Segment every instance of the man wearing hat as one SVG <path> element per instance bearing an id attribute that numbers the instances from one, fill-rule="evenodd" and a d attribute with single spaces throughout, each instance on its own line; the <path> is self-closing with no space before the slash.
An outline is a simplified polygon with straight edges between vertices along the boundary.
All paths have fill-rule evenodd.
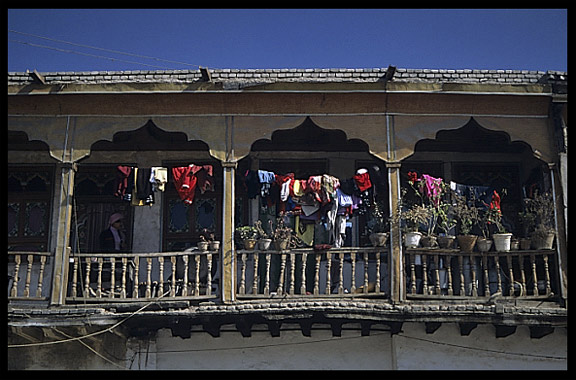
<path id="1" fill-rule="evenodd" d="M 99 239 L 100 241 L 100 251 L 106 253 L 125 252 L 126 250 L 125 235 L 123 231 L 123 215 L 119 213 L 113 213 L 109 219 L 108 228 L 101 232 Z"/>
<path id="2" fill-rule="evenodd" d="M 125 235 L 123 229 L 123 222 L 124 216 L 120 213 L 115 213 L 110 216 L 108 223 L 108 228 L 102 231 L 99 237 L 100 243 L 100 252 L 105 253 L 120 253 L 127 252 Z M 132 260 L 130 260 L 127 270 L 126 277 L 126 293 L 129 298 L 132 293 L 134 277 L 134 264 Z M 117 265 L 115 269 L 115 275 L 116 291 L 119 291 L 119 284 L 122 284 L 123 268 Z M 106 271 L 111 269 L 108 262 L 111 259 L 105 259 L 104 270 L 102 278 L 104 287 L 107 287 L 104 283 L 108 284 L 110 274 L 107 274 Z M 108 289 L 104 291 L 114 291 L 114 289 Z"/>

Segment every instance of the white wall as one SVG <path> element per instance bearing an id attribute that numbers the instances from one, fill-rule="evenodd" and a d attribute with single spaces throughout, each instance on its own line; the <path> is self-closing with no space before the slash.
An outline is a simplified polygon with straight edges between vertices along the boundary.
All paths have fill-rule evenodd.
<path id="1" fill-rule="evenodd" d="M 529 329 L 524 326 L 518 327 L 516 333 L 504 338 L 495 338 L 494 325 L 480 325 L 467 336 L 462 336 L 456 323 L 445 323 L 432 334 L 426 334 L 424 324 L 404 323 L 402 330 L 399 334 L 391 336 L 389 332 L 372 330 L 370 336 L 361 336 L 360 330 L 346 330 L 346 324 L 340 337 L 333 337 L 329 326 L 314 325 L 314 328 L 327 327 L 322 330 L 313 330 L 310 337 L 303 336 L 297 324 L 287 331 L 282 330 L 279 337 L 272 337 L 265 326 L 254 326 L 251 338 L 245 338 L 231 326 L 223 326 L 220 337 L 215 338 L 199 329 L 188 339 L 173 337 L 169 329 L 159 330 L 155 338 L 146 342 L 133 339 L 129 342 L 129 356 L 132 369 L 240 369 L 277 370 L 288 369 L 351 370 L 355 369 L 410 370 L 445 369 L 466 370 L 470 369 L 485 370 L 519 369 L 524 370 L 566 370 L 568 361 L 554 359 L 567 357 L 567 330 L 559 327 L 551 334 L 539 339 L 531 339 Z M 291 327 L 283 323 L 282 328 Z"/>

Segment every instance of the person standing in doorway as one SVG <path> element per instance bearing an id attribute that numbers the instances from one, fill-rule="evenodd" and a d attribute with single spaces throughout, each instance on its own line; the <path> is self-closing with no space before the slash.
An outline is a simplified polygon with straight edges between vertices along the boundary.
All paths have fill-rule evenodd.
<path id="1" fill-rule="evenodd" d="M 99 237 L 100 244 L 100 248 L 101 252 L 107 253 L 111 253 L 126 252 L 126 246 L 125 235 L 123 229 L 123 215 L 119 213 L 113 213 L 109 219 L 108 228 L 102 231 Z"/>

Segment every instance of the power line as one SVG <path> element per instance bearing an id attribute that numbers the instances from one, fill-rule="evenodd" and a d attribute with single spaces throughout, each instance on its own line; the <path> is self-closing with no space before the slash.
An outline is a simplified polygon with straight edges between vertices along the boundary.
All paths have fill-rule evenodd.
<path id="1" fill-rule="evenodd" d="M 8 30 L 9 32 L 32 37 L 42 39 L 53 42 L 61 43 L 84 48 L 97 50 L 115 54 L 117 54 L 153 60 L 156 61 L 176 64 L 194 67 L 200 67 L 200 65 L 192 64 L 184 62 L 164 59 L 156 57 L 125 52 L 117 50 L 103 48 L 82 44 L 72 42 L 29 33 L 12 30 Z M 126 61 L 109 57 L 95 55 L 68 50 L 60 49 L 48 46 L 35 44 L 16 40 L 12 40 L 12 41 L 37 47 L 45 48 L 69 53 L 73 53 L 85 55 L 124 62 L 139 64 L 152 67 L 165 68 L 165 67 L 141 63 L 140 62 Z"/>
<path id="2" fill-rule="evenodd" d="M 149 67 L 165 69 L 172 69 L 168 67 L 147 64 L 143 63 L 134 61 L 124 60 L 116 58 L 109 57 L 91 54 L 89 53 L 80 52 L 72 50 L 63 49 L 42 45 L 17 40 L 9 39 L 9 41 L 31 46 L 41 48 L 52 50 L 65 53 L 69 53 L 81 55 L 113 61 L 128 63 L 140 65 Z"/>

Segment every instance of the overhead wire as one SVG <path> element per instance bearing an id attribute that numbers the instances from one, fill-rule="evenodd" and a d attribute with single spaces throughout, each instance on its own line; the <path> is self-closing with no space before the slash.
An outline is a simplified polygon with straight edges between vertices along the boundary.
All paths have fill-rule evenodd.
<path id="1" fill-rule="evenodd" d="M 104 48 L 62 40 L 14 30 L 7 30 L 9 32 L 31 37 L 42 39 L 52 42 L 61 43 L 83 48 L 104 51 L 104 52 L 152 60 L 159 62 L 163 62 L 199 68 L 201 65 L 187 63 L 179 61 L 171 60 L 150 56 L 120 51 L 118 50 Z M 96 58 L 104 59 L 121 62 L 141 65 L 151 67 L 166 69 L 173 69 L 173 67 L 159 66 L 141 62 L 127 60 L 77 51 L 65 49 L 18 40 L 13 39 L 9 39 L 9 41 L 40 48 L 53 50 L 61 52 L 88 56 Z"/>

